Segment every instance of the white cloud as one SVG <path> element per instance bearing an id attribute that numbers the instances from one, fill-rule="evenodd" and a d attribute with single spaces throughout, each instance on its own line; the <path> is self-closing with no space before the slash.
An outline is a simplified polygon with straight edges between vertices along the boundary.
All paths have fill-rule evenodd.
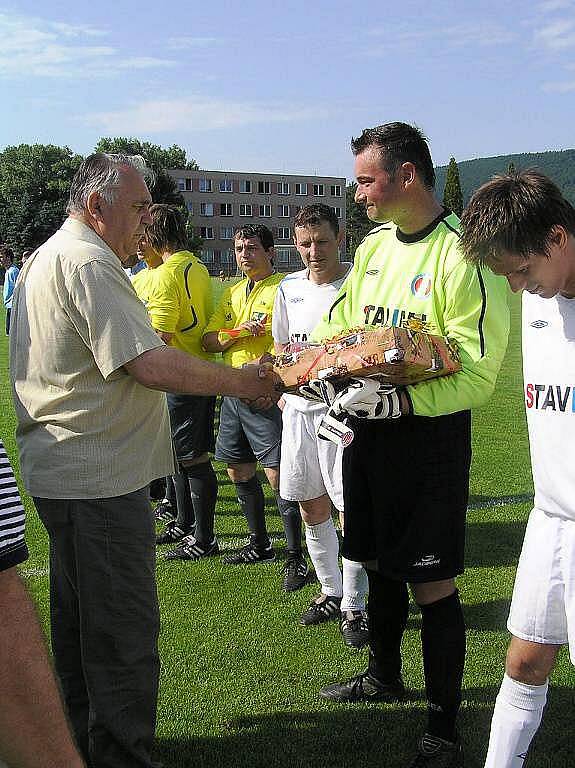
<path id="1" fill-rule="evenodd" d="M 0 13 L 0 37 L 2 44 L 0 51 L 0 78 L 44 77 L 49 78 L 81 78 L 113 75 L 118 69 L 145 69 L 172 66 L 177 62 L 151 57 L 128 57 L 125 52 L 110 45 L 93 43 L 107 36 L 106 31 L 86 25 L 74 25 L 30 17 Z"/>
<path id="2" fill-rule="evenodd" d="M 320 108 L 287 109 L 277 103 L 267 104 L 238 102 L 210 99 L 198 96 L 192 96 L 171 100 L 149 100 L 118 111 L 92 113 L 81 118 L 82 122 L 99 127 L 112 134 L 125 135 L 179 131 L 201 131 L 257 124 L 276 123 L 325 119 L 329 116 L 327 110 Z"/>
<path id="3" fill-rule="evenodd" d="M 555 20 L 543 26 L 535 32 L 535 41 L 548 50 L 556 51 L 575 46 L 575 22 L 572 18 Z"/>
<path id="4" fill-rule="evenodd" d="M 171 50 L 179 50 L 202 49 L 208 48 L 220 42 L 218 38 L 212 37 L 203 37 L 181 36 L 170 38 L 167 41 L 167 47 Z"/>
<path id="5" fill-rule="evenodd" d="M 562 81 L 548 82 L 543 85 L 542 88 L 545 92 L 566 93 L 570 92 L 575 91 L 575 80 L 571 81 Z"/>
<path id="6" fill-rule="evenodd" d="M 371 48 L 366 51 L 366 55 L 375 57 L 384 56 L 387 51 L 401 49 L 413 49 L 426 42 L 440 45 L 439 50 L 476 46 L 485 47 L 506 44 L 516 38 L 516 34 L 505 27 L 491 22 L 456 24 L 442 28 L 424 27 L 420 29 L 408 28 L 395 30 L 391 36 L 389 28 L 377 28 L 368 33 L 372 37 L 384 38 L 381 48 Z"/>
<path id="7" fill-rule="evenodd" d="M 551 13 L 560 10 L 565 10 L 571 8 L 573 5 L 573 0 L 546 0 L 537 5 L 537 10 L 543 14 L 547 13 Z"/>

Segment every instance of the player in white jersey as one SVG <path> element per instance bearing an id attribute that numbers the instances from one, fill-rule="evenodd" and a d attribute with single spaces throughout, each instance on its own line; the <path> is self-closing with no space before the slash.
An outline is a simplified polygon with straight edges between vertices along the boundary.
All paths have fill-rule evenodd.
<path id="1" fill-rule="evenodd" d="M 300 619 L 303 625 L 312 625 L 339 618 L 344 642 L 350 647 L 359 649 L 369 641 L 365 598 L 367 591 L 367 577 L 361 564 L 343 558 L 341 571 L 338 564 L 339 545 L 332 515 L 332 504 L 341 514 L 343 510 L 342 449 L 331 442 L 317 437 L 317 429 L 326 411 L 326 405 L 312 402 L 296 395 L 284 395 L 280 483 L 280 492 L 283 498 L 299 502 L 305 530 L 307 548 L 321 586 L 321 592 L 311 603 Z M 339 230 L 338 219 L 334 209 L 324 204 L 312 204 L 301 209 L 294 222 L 294 241 L 306 269 L 285 277 L 276 294 L 272 324 L 272 330 L 276 351 L 281 351 L 289 344 L 304 344 L 324 313 L 328 311 L 351 266 L 339 261 L 339 246 L 345 233 Z"/>
<path id="2" fill-rule="evenodd" d="M 462 219 L 463 233 L 462 246 L 470 260 L 486 264 L 497 274 L 506 276 L 513 291 L 523 291 L 523 351 L 524 387 L 535 494 L 518 567 L 508 623 L 512 636 L 507 654 L 506 671 L 495 705 L 485 768 L 522 768 L 532 739 L 539 726 L 546 701 L 549 676 L 561 645 L 569 644 L 571 662 L 575 664 L 575 476 L 572 459 L 575 447 L 575 210 L 549 178 L 532 170 L 498 177 L 482 186 L 474 195 Z"/>

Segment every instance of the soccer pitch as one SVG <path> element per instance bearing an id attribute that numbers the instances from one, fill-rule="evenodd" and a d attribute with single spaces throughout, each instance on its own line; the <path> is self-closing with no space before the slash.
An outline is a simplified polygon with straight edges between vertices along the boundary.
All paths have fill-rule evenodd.
<path id="1" fill-rule="evenodd" d="M 219 558 L 193 563 L 163 560 L 162 547 L 158 553 L 158 585 L 162 614 L 160 646 L 162 669 L 158 724 L 158 756 L 167 767 L 228 768 L 295 768 L 403 768 L 414 754 L 417 737 L 425 725 L 425 703 L 417 610 L 412 606 L 404 642 L 404 678 L 410 694 L 406 702 L 395 705 L 334 705 L 317 697 L 321 686 L 354 675 L 367 665 L 367 651 L 356 654 L 343 647 L 336 622 L 308 628 L 299 625 L 299 616 L 317 590 L 316 583 L 290 595 L 281 591 L 282 528 L 269 487 L 265 485 L 269 528 L 280 556 L 274 564 L 224 568 Z M 487 406 L 474 412 L 474 452 L 468 522 L 466 573 L 458 580 L 467 622 L 467 651 L 462 708 L 459 723 L 468 768 L 481 768 L 486 751 L 491 711 L 501 678 L 508 637 L 505 624 L 517 558 L 531 501 L 532 487 L 522 394 L 518 296 L 510 298 L 512 310 L 512 334 L 495 395 Z M 575 675 L 564 650 L 554 673 L 544 723 L 525 764 L 530 768 L 571 768 L 575 763 L 575 736 L 570 726 L 574 702 Z M 28 515 L 27 536 L 31 557 L 21 568 L 46 626 L 48 622 L 47 538 L 29 499 L 25 499 Z M 217 464 L 220 489 L 215 527 L 223 551 L 237 545 L 246 534 L 246 525 L 234 499 L 233 486 Z M 7 342 L 3 332 L 0 341 L 2 436 L 13 464 L 17 459 L 13 437 L 15 423 L 8 385 Z M 214 280 L 217 293 L 225 286 Z"/>

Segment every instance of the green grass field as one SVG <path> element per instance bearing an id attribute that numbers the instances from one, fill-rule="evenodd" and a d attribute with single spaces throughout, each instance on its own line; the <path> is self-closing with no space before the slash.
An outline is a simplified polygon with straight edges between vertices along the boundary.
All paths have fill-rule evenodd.
<path id="1" fill-rule="evenodd" d="M 219 559 L 194 564 L 170 563 L 159 557 L 157 574 L 162 613 L 161 653 L 162 673 L 158 728 L 158 754 L 168 768 L 199 767 L 234 767 L 400 768 L 408 763 L 426 719 L 419 635 L 420 617 L 413 608 L 404 641 L 404 678 L 410 690 L 409 701 L 400 705 L 331 705 L 317 697 L 320 686 L 352 675 L 365 667 L 368 653 L 353 654 L 342 645 L 336 623 L 306 629 L 297 622 L 302 611 L 316 591 L 317 584 L 288 595 L 281 590 L 281 557 L 275 564 L 234 569 L 222 566 Z M 507 638 L 506 615 L 532 491 L 522 395 L 517 296 L 512 298 L 513 332 L 496 393 L 489 405 L 474 413 L 474 454 L 468 522 L 467 571 L 459 582 L 468 628 L 468 650 L 460 725 L 468 768 L 480 768 L 486 751 L 491 711 L 502 675 Z M 571 768 L 575 763 L 575 735 L 565 724 L 565 711 L 573 711 L 575 679 L 566 651 L 562 652 L 553 679 L 545 721 L 526 764 L 531 768 Z M 47 540 L 30 500 L 26 499 L 28 513 L 27 536 L 32 557 L 21 569 L 38 604 L 44 623 L 48 622 Z M 236 545 L 247 532 L 233 497 L 233 487 L 219 466 L 220 494 L 216 527 L 223 549 Z M 7 380 L 7 345 L 4 335 L 0 339 L 2 434 L 13 463 L 17 461 L 13 437 L 14 419 Z M 281 525 L 267 488 L 268 525 L 282 550 Z"/>

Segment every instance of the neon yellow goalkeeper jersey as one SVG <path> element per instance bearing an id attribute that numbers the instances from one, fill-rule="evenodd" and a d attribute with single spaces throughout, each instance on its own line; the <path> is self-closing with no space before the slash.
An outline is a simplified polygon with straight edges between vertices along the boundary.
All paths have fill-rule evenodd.
<path id="1" fill-rule="evenodd" d="M 313 332 L 313 339 L 320 340 L 354 327 L 400 326 L 413 317 L 424 322 L 429 333 L 450 337 L 458 344 L 462 370 L 450 376 L 420 383 L 407 388 L 415 415 L 434 416 L 465 410 L 485 403 L 493 391 L 506 348 L 509 328 L 506 280 L 467 263 L 458 248 L 458 218 L 454 213 L 445 212 L 424 229 L 412 235 L 406 235 L 391 223 L 384 224 L 371 231 L 357 248 L 353 269 L 328 312 Z"/>

